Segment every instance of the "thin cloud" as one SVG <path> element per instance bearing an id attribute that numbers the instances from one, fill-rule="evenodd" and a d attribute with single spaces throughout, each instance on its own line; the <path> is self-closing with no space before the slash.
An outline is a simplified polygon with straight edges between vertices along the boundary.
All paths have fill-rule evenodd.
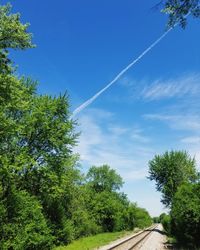
<path id="1" fill-rule="evenodd" d="M 200 144 L 200 136 L 190 136 L 188 137 L 182 138 L 181 141 L 182 143 L 191 144 Z"/>
<path id="2" fill-rule="evenodd" d="M 196 74 L 192 74 L 192 75 L 182 77 L 173 79 L 165 80 L 157 80 L 153 82 L 153 83 L 149 85 L 144 87 L 144 88 L 141 92 L 141 96 L 145 99 L 152 101 L 155 100 L 159 100 L 169 98 L 178 98 L 185 97 L 198 96 L 200 93 L 200 75 Z"/>
<path id="3" fill-rule="evenodd" d="M 107 84 L 107 85 L 100 90 L 94 95 L 78 107 L 73 111 L 72 116 L 73 117 L 80 113 L 81 112 L 90 105 L 100 96 L 106 91 L 122 77 L 126 72 L 136 64 L 149 52 L 159 43 L 161 42 L 173 28 L 170 28 L 166 31 L 157 39 L 148 47 L 134 60 L 130 63 L 117 74 L 112 81 Z M 176 26 L 175 24 L 174 28 Z"/>
<path id="4" fill-rule="evenodd" d="M 143 135 L 143 130 L 139 129 L 133 129 L 132 134 L 131 132 L 131 137 L 132 139 L 138 141 L 136 142 L 147 143 L 151 141 L 151 139 L 147 136 Z"/>
<path id="5" fill-rule="evenodd" d="M 125 171 L 123 174 L 124 179 L 133 181 L 134 180 L 140 180 L 145 179 L 148 174 L 148 169 L 144 168 L 140 169 L 140 167 L 139 167 L 135 170 Z"/>
<path id="6" fill-rule="evenodd" d="M 128 175 L 130 179 L 145 179 L 148 160 L 154 155 L 155 151 L 152 150 L 152 145 L 151 147 L 147 145 L 147 138 L 142 134 L 143 130 L 138 128 L 134 129 L 130 127 L 125 127 L 116 124 L 112 115 L 102 118 L 100 114 L 104 111 L 99 110 L 99 115 L 97 108 L 94 113 L 89 110 L 80 116 L 79 121 L 81 133 L 79 140 L 79 143 L 75 150 L 76 153 L 79 153 L 81 160 L 84 166 L 98 165 L 107 164 L 116 169 L 122 177 L 126 180 Z M 103 123 L 110 124 L 104 128 Z M 134 174 L 130 177 L 129 173 L 133 173 Z"/>
<path id="7" fill-rule="evenodd" d="M 145 114 L 143 117 L 150 120 L 157 120 L 162 122 L 166 122 L 171 128 L 178 130 L 184 130 L 189 131 L 196 132 L 200 131 L 200 116 L 194 115 L 186 115 L 188 114 L 182 115 L 184 114 L 178 115 L 174 115 L 156 114 Z"/>

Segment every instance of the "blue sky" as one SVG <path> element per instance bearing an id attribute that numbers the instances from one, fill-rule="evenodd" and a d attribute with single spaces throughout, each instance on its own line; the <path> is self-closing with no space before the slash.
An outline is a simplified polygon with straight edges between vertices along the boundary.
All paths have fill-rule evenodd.
<path id="1" fill-rule="evenodd" d="M 164 210 L 160 201 L 160 194 L 155 191 L 155 185 L 146 178 L 148 171 L 148 162 L 155 155 L 171 149 L 181 149 L 186 150 L 200 162 L 200 155 L 199 151 L 200 143 L 200 104 L 199 100 L 200 92 L 200 52 L 199 48 L 200 40 L 200 21 L 190 18 L 186 30 L 177 27 L 137 64 L 131 69 L 114 85 L 103 94 L 91 105 L 77 116 L 79 128 L 82 132 L 76 152 L 80 153 L 83 171 L 87 170 L 89 166 L 94 165 L 108 164 L 119 172 L 125 180 L 123 191 L 128 194 L 129 199 L 148 209 L 152 215 L 157 215 Z M 34 35 L 33 40 L 37 47 L 27 51 L 11 52 L 15 62 L 19 65 L 18 72 L 39 81 L 39 93 L 46 93 L 54 95 L 67 91 L 69 93 L 72 111 L 97 92 L 115 77 L 117 73 L 134 59 L 165 31 L 166 16 L 151 8 L 159 1 L 155 0 L 142 0 L 138 1 L 130 0 L 86 0 L 28 1 L 23 0 L 19 1 L 11 1 L 14 11 L 19 11 L 22 15 L 22 21 L 31 23 L 30 30 Z"/>

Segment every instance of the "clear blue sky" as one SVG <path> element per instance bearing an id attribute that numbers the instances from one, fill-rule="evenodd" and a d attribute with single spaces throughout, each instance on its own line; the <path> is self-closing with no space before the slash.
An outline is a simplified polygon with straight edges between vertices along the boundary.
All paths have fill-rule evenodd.
<path id="1" fill-rule="evenodd" d="M 177 27 L 134 67 L 127 72 L 123 77 L 88 108 L 77 116 L 80 125 L 78 129 L 82 131 L 79 145 L 76 150 L 80 153 L 83 171 L 87 170 L 89 166 L 107 163 L 121 174 L 125 182 L 123 190 L 131 200 L 148 209 L 152 215 L 158 215 L 163 210 L 160 201 L 160 194 L 156 192 L 154 184 L 147 179 L 148 169 L 148 162 L 155 155 L 171 149 L 182 149 L 187 150 L 200 161 L 199 149 L 200 145 L 200 104 L 199 100 L 200 92 L 200 20 L 194 20 L 190 18 L 186 30 Z M 39 92 L 56 95 L 65 91 L 69 92 L 72 111 L 104 86 L 124 67 L 164 32 L 167 17 L 152 8 L 159 0 L 142 0 L 138 1 L 130 0 L 82 0 L 32 1 L 22 0 L 20 1 L 11 1 L 14 10 L 21 13 L 23 22 L 31 22 L 30 30 L 34 35 L 33 40 L 37 48 L 22 52 L 12 52 L 12 57 L 19 66 L 18 73 L 30 76 L 39 81 Z"/>

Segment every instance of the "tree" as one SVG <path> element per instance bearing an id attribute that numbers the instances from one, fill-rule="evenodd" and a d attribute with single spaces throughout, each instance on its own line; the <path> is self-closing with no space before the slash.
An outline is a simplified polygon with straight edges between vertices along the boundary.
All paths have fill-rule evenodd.
<path id="1" fill-rule="evenodd" d="M 12 48 L 13 49 L 20 49 L 24 50 L 25 49 L 34 47 L 34 46 L 31 41 L 31 39 L 32 35 L 26 31 L 28 30 L 29 24 L 22 24 L 20 21 L 20 15 L 19 13 L 15 14 L 10 14 L 11 8 L 11 6 L 12 5 L 8 4 L 4 6 L 0 6 L 0 73 L 7 73 L 11 71 L 12 70 L 11 66 L 11 62 L 8 58 L 8 49 Z"/>
<path id="2" fill-rule="evenodd" d="M 87 207 L 88 205 L 88 210 L 102 231 L 108 231 L 133 230 L 135 226 L 142 228 L 149 226 L 152 222 L 150 217 L 148 213 L 145 209 L 140 208 L 135 204 L 130 202 L 125 194 L 118 191 L 123 186 L 123 181 L 121 177 L 116 171 L 112 169 L 107 165 L 102 165 L 104 166 L 96 167 L 94 166 L 90 168 L 86 177 L 86 183 L 85 187 L 87 190 L 88 198 Z"/>
<path id="3" fill-rule="evenodd" d="M 0 176 L 1 197 L 0 204 L 0 217 L 5 218 L 1 222 L 7 230 L 0 237 L 0 241 L 4 244 L 6 239 L 12 238 L 11 247 L 15 240 L 11 235 L 18 235 L 16 239 L 17 245 L 15 249 L 26 249 L 19 244 L 31 245 L 34 236 L 34 249 L 41 249 L 43 242 L 49 242 L 48 248 L 53 243 L 54 238 L 54 243 L 65 242 L 69 242 L 72 238 L 74 228 L 73 228 L 71 208 L 73 199 L 77 184 L 80 180 L 80 176 L 79 171 L 76 167 L 77 157 L 73 154 L 72 149 L 76 142 L 77 135 L 73 132 L 75 124 L 70 117 L 68 98 L 67 94 L 56 97 L 45 95 L 38 95 L 36 89 L 36 83 L 28 78 L 16 76 L 12 63 L 8 58 L 8 49 L 25 49 L 33 47 L 31 40 L 31 34 L 27 33 L 28 24 L 21 24 L 19 14 L 10 14 L 10 5 L 0 7 L 0 62 L 1 66 L 0 75 Z M 26 241 L 21 243 L 19 239 L 24 235 L 23 229 L 27 229 Z M 27 216 L 29 208 L 33 207 L 33 214 L 30 213 L 30 221 Z M 19 200 L 19 204 L 23 204 L 26 206 L 19 205 L 19 209 L 15 205 L 15 200 Z M 41 227 L 37 226 L 38 220 L 41 220 Z M 12 227 L 9 221 L 9 217 L 13 222 Z M 18 229 L 21 233 L 21 236 L 17 233 Z"/>
<path id="4" fill-rule="evenodd" d="M 152 224 L 152 220 L 149 214 L 146 209 L 138 207 L 139 206 L 136 206 L 135 215 L 135 226 L 139 228 L 143 228 L 142 229 L 151 225 Z"/>
<path id="5" fill-rule="evenodd" d="M 162 224 L 165 231 L 168 235 L 171 235 L 171 216 L 168 214 L 163 213 L 161 217 L 160 216 L 160 221 Z"/>
<path id="6" fill-rule="evenodd" d="M 97 224 L 101 229 L 103 231 L 118 231 L 124 229 L 125 223 L 123 218 L 123 213 L 125 210 L 125 206 L 127 209 L 129 203 L 126 196 L 122 193 L 116 192 L 123 186 L 123 181 L 121 177 L 115 170 L 110 168 L 110 166 L 106 165 L 99 166 L 101 167 L 92 166 L 89 170 L 86 176 L 86 183 L 87 193 L 89 194 L 88 199 L 88 209 L 94 217 Z"/>
<path id="7" fill-rule="evenodd" d="M 181 185 L 178 189 L 174 197 L 172 204 L 171 214 L 172 220 L 172 227 L 173 233 L 176 237 L 179 243 L 189 245 L 190 249 L 195 249 L 200 246 L 199 238 L 200 232 L 200 183 L 189 183 Z"/>
<path id="8" fill-rule="evenodd" d="M 96 192 L 109 191 L 114 191 L 118 190 L 122 187 L 123 183 L 121 176 L 117 174 L 115 170 L 110 168 L 108 165 L 103 165 L 99 167 L 94 166 L 92 167 L 91 167 L 86 177 L 88 183 Z"/>
<path id="9" fill-rule="evenodd" d="M 29 250 L 50 249 L 55 245 L 68 243 L 74 239 L 82 236 L 96 233 L 101 230 L 110 231 L 134 228 L 134 214 L 126 195 L 118 192 L 123 183 L 122 178 L 116 172 L 106 165 L 91 168 L 85 180 L 77 166 L 78 157 L 73 152 L 73 148 L 77 141 L 77 135 L 74 131 L 76 124 L 71 118 L 68 98 L 66 94 L 54 97 L 47 95 L 37 95 L 37 82 L 29 78 L 19 77 L 11 61 L 8 57 L 8 50 L 15 49 L 25 49 L 33 47 L 31 40 L 31 35 L 27 31 L 28 25 L 21 23 L 19 14 L 10 14 L 10 5 L 0 6 L 0 126 L 0 249 L 22 249 Z"/>
<path id="10" fill-rule="evenodd" d="M 197 178 L 197 174 L 195 164 L 195 160 L 190 157 L 187 152 L 181 151 L 172 151 L 164 153 L 163 155 L 156 155 L 153 160 L 149 161 L 149 179 L 155 181 L 157 190 L 162 193 L 162 202 L 168 207 L 170 207 L 173 198 L 178 188 L 182 183 L 189 182 L 194 182 Z"/>
<path id="11" fill-rule="evenodd" d="M 200 1 L 198 0 L 162 0 L 156 5 L 158 6 L 162 6 L 162 12 L 168 14 L 169 18 L 168 25 L 169 27 L 173 27 L 176 23 L 180 23 L 180 24 L 184 29 L 187 23 L 187 15 L 190 14 L 194 17 L 199 19 L 200 15 Z"/>
<path id="12" fill-rule="evenodd" d="M 1 199 L 0 202 L 4 207 L 4 212 L 0 207 L 0 213 L 1 217 L 0 222 L 0 249 L 14 249 L 18 250 L 23 249 L 27 250 L 32 249 L 51 249 L 54 238 L 45 218 L 42 212 L 42 207 L 35 197 L 30 196 L 26 191 L 21 191 L 17 190 L 13 187 L 11 192 L 9 194 L 5 199 Z"/>

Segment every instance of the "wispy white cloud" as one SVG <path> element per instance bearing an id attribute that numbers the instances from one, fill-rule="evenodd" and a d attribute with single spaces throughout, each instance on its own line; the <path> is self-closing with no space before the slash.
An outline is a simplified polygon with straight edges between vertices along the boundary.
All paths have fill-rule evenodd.
<path id="1" fill-rule="evenodd" d="M 144 134 L 142 129 L 141 129 L 135 128 L 137 129 L 133 129 L 131 135 L 131 137 L 132 139 L 138 141 L 136 142 L 147 143 L 151 141 L 150 137 L 149 137 L 145 135 Z"/>
<path id="2" fill-rule="evenodd" d="M 190 103 L 194 106 L 200 106 L 199 100 L 200 92 L 200 73 L 185 73 L 180 76 L 176 76 L 169 78 L 162 78 L 152 79 L 145 77 L 141 79 L 137 79 L 128 75 L 120 80 L 120 86 L 126 89 L 125 95 L 121 96 L 117 96 L 116 98 L 112 96 L 111 99 L 116 102 L 129 103 L 129 104 L 133 102 L 139 101 L 141 103 L 147 102 L 145 101 L 152 102 L 156 101 L 158 102 L 164 100 L 172 100 L 171 103 L 181 106 Z"/>
<path id="3" fill-rule="evenodd" d="M 146 178 L 146 177 L 148 174 L 148 172 L 146 168 L 141 168 L 143 169 L 138 168 L 133 170 L 128 171 L 124 171 L 123 175 L 124 179 L 129 180 L 140 180 Z"/>
<path id="4" fill-rule="evenodd" d="M 163 209 L 160 203 L 160 194 L 155 192 L 155 189 L 147 179 L 148 173 L 148 161 L 152 159 L 155 154 L 159 154 L 163 150 L 162 146 L 156 149 L 154 147 L 154 139 L 145 134 L 149 131 L 146 125 L 145 129 L 137 124 L 125 125 L 116 121 L 116 118 L 114 114 L 98 109 L 88 109 L 87 112 L 83 112 L 79 117 L 79 121 L 81 133 L 78 146 L 76 150 L 80 155 L 83 169 L 87 170 L 92 165 L 98 165 L 107 164 L 116 170 L 121 175 L 125 182 L 123 191 L 128 194 L 129 199 L 148 209 L 152 215 L 157 215 L 162 212 Z M 160 114 L 160 119 L 164 118 Z M 171 120 L 170 116 L 166 119 Z M 146 119 L 151 119 L 154 117 L 150 117 Z"/>
<path id="5" fill-rule="evenodd" d="M 128 131 L 129 133 L 129 129 L 124 127 L 117 126 L 113 124 L 112 125 L 108 127 L 108 131 L 115 136 L 120 136 L 127 133 Z"/>
<path id="6" fill-rule="evenodd" d="M 187 112 L 184 116 L 183 114 L 178 115 L 174 115 L 154 114 L 148 114 L 143 116 L 147 119 L 158 121 L 165 122 L 170 128 L 178 131 L 182 133 L 177 137 L 176 141 L 177 145 L 175 145 L 175 149 L 188 151 L 190 155 L 196 159 L 198 169 L 200 169 L 200 116 L 194 115 L 188 115 Z"/>
<path id="7" fill-rule="evenodd" d="M 192 115 L 186 114 L 185 115 L 181 114 L 177 115 L 161 114 L 145 114 L 143 117 L 147 119 L 162 121 L 168 123 L 169 126 L 174 129 L 181 130 L 188 130 L 193 132 L 197 131 L 196 132 L 200 131 L 200 116 L 196 115 Z"/>
<path id="8" fill-rule="evenodd" d="M 121 174 L 124 179 L 145 179 L 147 172 L 147 162 L 155 153 L 148 144 L 149 138 L 143 134 L 143 130 L 138 128 L 121 126 L 116 124 L 111 114 L 103 117 L 101 115 L 103 111 L 97 109 L 92 111 L 88 110 L 88 112 L 81 115 L 79 119 L 81 134 L 79 139 L 79 143 L 75 151 L 80 154 L 81 161 L 88 166 L 95 165 L 109 164 L 110 166 L 114 168 Z M 101 124 L 104 123 L 104 126 Z"/>
<path id="9" fill-rule="evenodd" d="M 152 83 L 145 86 L 141 92 L 141 96 L 145 99 L 152 101 L 154 100 L 158 100 L 166 98 L 174 98 L 174 97 L 178 98 L 188 96 L 196 96 L 200 94 L 200 75 L 198 74 L 190 74 L 192 75 L 182 76 L 182 77 L 165 80 L 160 79 L 155 81 Z"/>
<path id="10" fill-rule="evenodd" d="M 190 137 L 185 137 L 181 139 L 182 144 L 183 143 L 190 144 L 200 144 L 200 136 L 188 136 Z"/>

